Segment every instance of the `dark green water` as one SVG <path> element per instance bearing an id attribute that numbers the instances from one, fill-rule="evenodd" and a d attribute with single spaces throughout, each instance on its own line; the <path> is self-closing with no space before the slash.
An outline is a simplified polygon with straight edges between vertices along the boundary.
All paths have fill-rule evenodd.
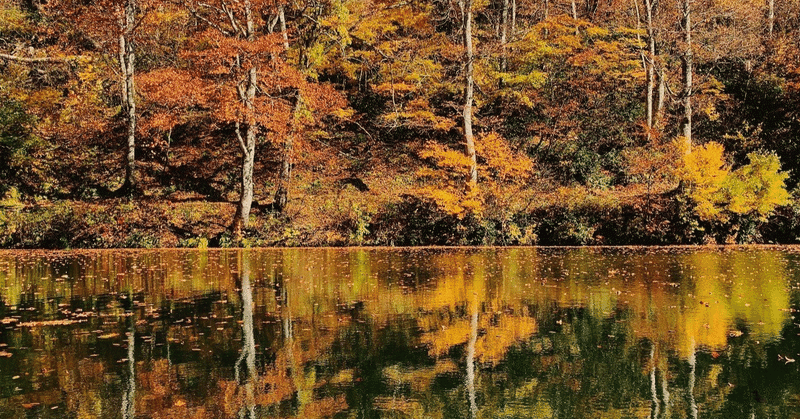
<path id="1" fill-rule="evenodd" d="M 800 248 L 513 249 L 383 249 L 369 250 L 313 249 L 228 251 L 0 252 L 0 418 L 617 418 L 800 418 Z"/>

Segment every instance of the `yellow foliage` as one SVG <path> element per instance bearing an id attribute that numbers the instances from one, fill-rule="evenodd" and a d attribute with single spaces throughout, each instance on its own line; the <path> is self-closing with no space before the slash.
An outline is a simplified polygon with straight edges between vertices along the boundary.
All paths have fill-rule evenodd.
<path id="1" fill-rule="evenodd" d="M 476 143 L 476 152 L 485 163 L 482 167 L 485 176 L 490 175 L 499 181 L 521 181 L 527 179 L 533 168 L 533 161 L 527 156 L 513 151 L 506 140 L 494 131 L 480 137 Z"/>
<path id="2" fill-rule="evenodd" d="M 0 4 L 0 33 L 19 31 L 23 31 L 27 29 L 28 26 L 25 15 L 20 9 L 11 4 L 11 2 L 3 1 Z"/>
<path id="3" fill-rule="evenodd" d="M 711 142 L 694 148 L 689 153 L 684 155 L 683 166 L 678 172 L 679 178 L 686 183 L 689 189 L 689 194 L 696 205 L 696 211 L 699 218 L 707 220 L 717 218 L 723 209 L 721 205 L 724 198 L 720 191 L 728 175 L 729 171 L 724 158 L 724 148 L 720 143 Z"/>
<path id="4" fill-rule="evenodd" d="M 695 204 L 695 210 L 700 219 L 725 221 L 730 213 L 742 215 L 751 214 L 763 219 L 773 211 L 775 207 L 788 204 L 790 196 L 785 187 L 785 181 L 788 177 L 787 173 L 780 171 L 780 161 L 776 155 L 753 153 L 749 154 L 750 163 L 733 172 L 726 165 L 723 146 L 718 143 L 712 142 L 705 145 L 696 147 L 689 153 L 684 155 L 683 165 L 678 172 L 679 179 L 684 181 L 689 191 L 689 195 Z"/>
<path id="5" fill-rule="evenodd" d="M 425 147 L 420 153 L 420 157 L 434 160 L 436 166 L 460 173 L 464 173 L 470 165 L 470 159 L 463 153 L 442 145 L 438 143 L 430 142 Z"/>
<path id="6" fill-rule="evenodd" d="M 726 185 L 726 191 L 728 202 L 728 209 L 732 212 L 738 214 L 754 214 L 763 220 L 773 211 L 776 206 L 787 205 L 790 201 L 790 194 L 786 191 L 785 182 L 789 175 L 785 172 L 780 172 L 780 162 L 777 156 L 773 154 L 766 154 L 750 153 L 748 156 L 750 163 L 732 173 Z"/>

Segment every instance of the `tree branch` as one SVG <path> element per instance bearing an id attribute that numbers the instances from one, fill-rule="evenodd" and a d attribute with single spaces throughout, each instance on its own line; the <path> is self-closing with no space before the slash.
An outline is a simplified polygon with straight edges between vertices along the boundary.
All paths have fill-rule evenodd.
<path id="1" fill-rule="evenodd" d="M 33 58 L 23 57 L 12 55 L 0 53 L 0 59 L 28 63 L 67 63 L 78 60 L 85 57 L 81 56 L 71 56 L 62 58 L 48 57 L 37 57 Z"/>
<path id="2" fill-rule="evenodd" d="M 233 34 L 219 25 L 211 21 L 198 13 L 198 11 L 187 2 L 183 1 L 184 4 L 190 12 L 192 16 L 200 20 L 221 33 L 226 36 L 232 36 Z"/>

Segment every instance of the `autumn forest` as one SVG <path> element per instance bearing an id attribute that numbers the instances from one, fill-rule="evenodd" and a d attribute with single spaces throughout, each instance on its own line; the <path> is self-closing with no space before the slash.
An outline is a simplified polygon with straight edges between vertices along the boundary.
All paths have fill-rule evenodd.
<path id="1" fill-rule="evenodd" d="M 796 0 L 113 0 L 0 0 L 0 248 L 196 247 L 370 245 L 534 245 L 800 243 L 800 1 Z"/>

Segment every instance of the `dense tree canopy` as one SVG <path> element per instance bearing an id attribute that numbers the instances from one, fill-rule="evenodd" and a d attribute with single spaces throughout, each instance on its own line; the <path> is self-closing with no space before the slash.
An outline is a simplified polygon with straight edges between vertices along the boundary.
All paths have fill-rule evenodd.
<path id="1" fill-rule="evenodd" d="M 800 239 L 799 203 L 793 190 L 800 180 L 799 106 L 800 102 L 800 6 L 793 1 L 661 0 L 626 1 L 500 0 L 334 0 L 162 1 L 158 0 L 48 1 L 0 0 L 0 191 L 12 205 L 0 217 L 8 231 L 0 240 L 5 246 L 112 246 L 220 244 L 561 244 L 792 241 Z M 70 237 L 70 228 L 88 229 L 88 239 Z"/>

